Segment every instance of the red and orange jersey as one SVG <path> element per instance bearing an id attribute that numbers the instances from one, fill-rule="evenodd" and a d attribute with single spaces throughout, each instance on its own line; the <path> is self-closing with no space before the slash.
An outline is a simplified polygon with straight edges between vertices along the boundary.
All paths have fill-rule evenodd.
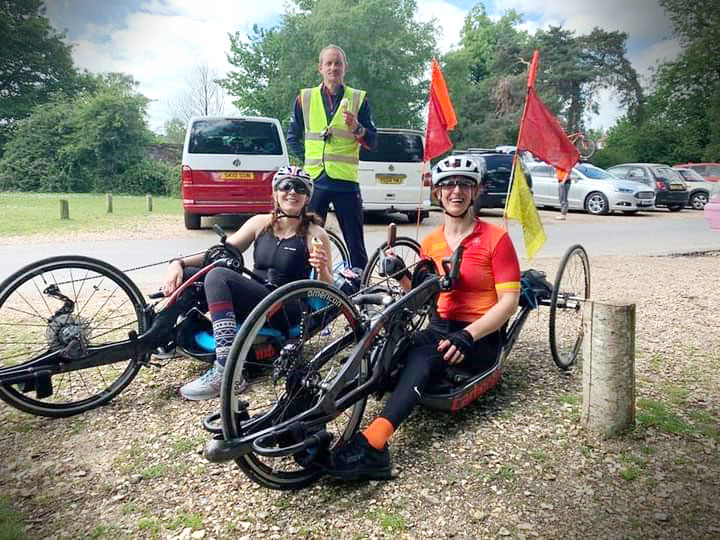
<path id="1" fill-rule="evenodd" d="M 458 280 L 452 291 L 440 293 L 437 303 L 437 312 L 440 318 L 467 322 L 469 323 L 483 316 L 498 301 L 498 292 L 509 290 L 520 291 L 520 271 L 517 256 L 510 237 L 505 230 L 497 226 L 477 220 L 474 230 L 462 242 L 464 249 Z M 432 258 L 438 268 L 442 269 L 442 260 L 451 256 L 452 252 L 444 236 L 444 227 L 441 226 L 430 233 L 422 242 L 421 253 L 423 257 Z"/>

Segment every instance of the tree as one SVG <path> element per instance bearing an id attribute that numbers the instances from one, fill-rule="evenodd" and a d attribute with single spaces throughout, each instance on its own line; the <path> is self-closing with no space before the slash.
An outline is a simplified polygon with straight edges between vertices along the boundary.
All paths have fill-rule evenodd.
<path id="1" fill-rule="evenodd" d="M 236 69 L 221 83 L 236 99 L 234 103 L 241 111 L 279 118 L 285 123 L 289 120 L 293 101 L 300 88 L 319 84 L 320 78 L 317 69 L 319 51 L 331 42 L 340 46 L 347 52 L 349 67 L 345 82 L 349 85 L 367 90 L 375 121 L 379 126 L 418 127 L 422 122 L 419 115 L 427 100 L 427 83 L 425 73 L 435 50 L 436 24 L 420 23 L 414 19 L 417 6 L 414 0 L 294 0 L 288 5 L 278 28 L 264 29 L 255 26 L 248 43 L 240 33 L 231 36 L 231 51 L 227 58 Z"/>
<path id="2" fill-rule="evenodd" d="M 137 93 L 131 77 L 112 74 L 94 78 L 95 91 L 83 93 L 77 97 L 55 96 L 50 102 L 36 106 L 29 117 L 19 121 L 15 132 L 7 144 L 5 154 L 0 161 L 0 189 L 31 191 L 66 191 L 71 192 L 106 191 L 143 193 L 147 191 L 165 193 L 167 188 L 162 175 L 151 173 L 155 168 L 147 160 L 147 145 L 152 138 L 144 119 L 148 99 Z"/>
<path id="3" fill-rule="evenodd" d="M 224 112 L 226 94 L 224 90 L 218 83 L 219 73 L 214 69 L 210 68 L 206 61 L 201 61 L 195 67 L 186 80 L 187 88 L 169 102 L 169 108 L 173 117 L 177 118 L 186 123 L 193 116 L 222 116 Z"/>
<path id="4" fill-rule="evenodd" d="M 185 122 L 179 118 L 175 117 L 165 122 L 164 127 L 164 134 L 162 137 L 162 141 L 166 143 L 179 144 L 183 144 L 185 138 L 187 122 Z"/>
<path id="5" fill-rule="evenodd" d="M 0 0 L 0 94 L 0 150 L 17 120 L 27 117 L 35 106 L 48 100 L 50 95 L 55 92 L 70 94 L 76 91 L 79 83 L 71 58 L 71 46 L 64 43 L 64 34 L 55 33 L 45 15 L 45 9 L 41 0 Z"/>
<path id="6" fill-rule="evenodd" d="M 627 108 L 635 114 L 640 110 L 643 99 L 636 73 L 625 56 L 626 35 L 619 32 L 608 32 L 596 28 L 589 35 L 576 36 L 574 32 L 558 27 L 540 30 L 533 35 L 521 30 L 522 16 L 510 9 L 499 19 L 491 20 L 482 4 L 478 4 L 466 17 L 459 48 L 444 56 L 448 83 L 458 110 L 459 126 L 454 138 L 458 146 L 491 146 L 515 142 L 526 91 L 527 62 L 534 48 L 540 49 L 540 67 L 537 79 L 537 88 L 543 100 L 555 113 L 564 116 L 569 130 L 582 129 L 586 113 L 597 112 L 596 96 L 600 88 L 616 88 Z"/>

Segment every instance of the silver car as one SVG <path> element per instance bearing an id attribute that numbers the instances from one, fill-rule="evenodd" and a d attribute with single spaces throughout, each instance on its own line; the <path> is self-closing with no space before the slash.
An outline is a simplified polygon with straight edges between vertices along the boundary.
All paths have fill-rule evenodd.
<path id="1" fill-rule="evenodd" d="M 607 214 L 611 211 L 620 211 L 626 214 L 633 214 L 641 210 L 654 209 L 655 192 L 646 185 L 640 182 L 619 179 L 602 169 L 587 163 L 581 163 L 574 167 L 571 174 L 571 185 L 568 196 L 569 208 L 587 211 L 592 214 Z M 558 183 L 553 166 L 542 164 L 528 164 L 533 178 L 533 196 L 537 206 L 559 207 Z"/>

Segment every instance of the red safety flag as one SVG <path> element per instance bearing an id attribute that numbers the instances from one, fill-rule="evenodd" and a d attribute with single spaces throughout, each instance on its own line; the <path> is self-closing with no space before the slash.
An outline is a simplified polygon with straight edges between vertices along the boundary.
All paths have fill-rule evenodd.
<path id="1" fill-rule="evenodd" d="M 569 171 L 580 159 L 579 152 L 568 138 L 559 122 L 552 113 L 543 103 L 537 95 L 534 87 L 537 70 L 539 55 L 535 49 L 528 72 L 528 89 L 524 114 L 521 123 L 517 147 L 518 151 L 529 151 L 537 158 L 565 171 Z"/>
<path id="2" fill-rule="evenodd" d="M 432 73 L 429 96 L 428 117 L 425 136 L 424 160 L 430 160 L 446 152 L 452 148 L 453 144 L 449 137 L 448 132 L 454 129 L 457 124 L 457 118 L 449 94 L 441 69 L 437 61 L 433 58 L 432 65 Z"/>

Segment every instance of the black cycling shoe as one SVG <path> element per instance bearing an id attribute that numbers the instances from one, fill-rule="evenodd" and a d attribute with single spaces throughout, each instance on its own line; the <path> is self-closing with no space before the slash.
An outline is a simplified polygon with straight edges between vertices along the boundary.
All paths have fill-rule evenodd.
<path id="1" fill-rule="evenodd" d="M 345 480 L 391 480 L 391 463 L 389 450 L 387 444 L 381 451 L 372 447 L 362 433 L 358 432 L 344 445 L 334 450 L 330 457 L 329 463 L 324 467 L 326 472 L 330 475 Z"/>

